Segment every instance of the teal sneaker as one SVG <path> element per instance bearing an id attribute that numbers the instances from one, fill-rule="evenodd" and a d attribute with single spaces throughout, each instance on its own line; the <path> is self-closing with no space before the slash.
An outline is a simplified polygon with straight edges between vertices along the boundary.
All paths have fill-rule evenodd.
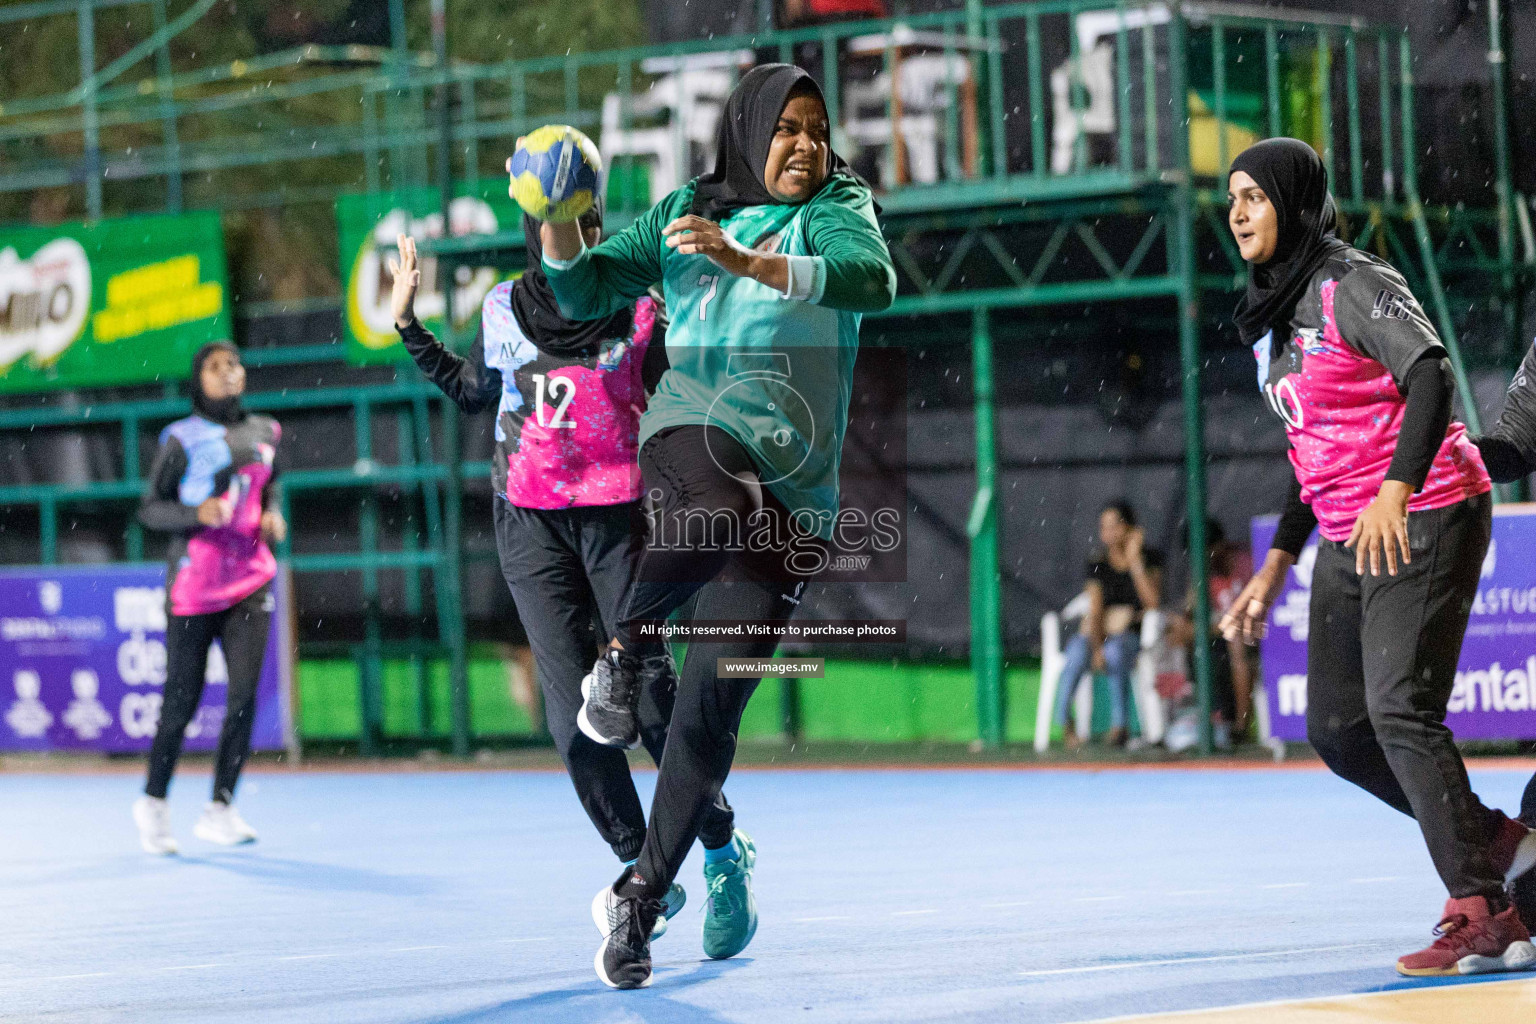
<path id="1" fill-rule="evenodd" d="M 657 919 L 651 931 L 651 939 L 655 940 L 665 934 L 669 919 L 676 916 L 686 903 L 686 892 L 682 886 L 675 882 L 670 885 L 667 895 L 661 900 L 662 913 Z M 594 923 L 601 934 L 608 935 L 608 899 L 600 892 L 593 902 L 591 910 Z"/>
<path id="2" fill-rule="evenodd" d="M 715 959 L 729 958 L 742 952 L 753 938 L 757 925 L 757 912 L 751 886 L 751 879 L 756 857 L 755 845 L 744 831 L 737 829 L 732 833 L 741 855 L 737 859 L 705 864 L 704 871 L 707 887 L 706 917 L 703 926 L 703 947 L 706 954 Z"/>
<path id="3" fill-rule="evenodd" d="M 675 882 L 669 886 L 668 892 L 662 901 L 663 905 L 663 914 L 657 920 L 651 934 L 652 940 L 658 939 L 666 932 L 669 920 L 677 915 L 686 903 L 686 892 L 682 886 Z"/>

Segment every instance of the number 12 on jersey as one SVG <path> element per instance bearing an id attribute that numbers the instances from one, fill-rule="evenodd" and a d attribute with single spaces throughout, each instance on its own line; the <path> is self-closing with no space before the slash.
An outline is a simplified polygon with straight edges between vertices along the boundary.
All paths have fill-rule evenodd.
<path id="1" fill-rule="evenodd" d="M 548 377 L 544 374 L 533 374 L 535 385 L 535 413 L 537 423 L 541 426 L 560 429 L 573 429 L 577 426 L 574 421 L 565 416 L 574 397 L 576 389 L 574 382 L 566 377 Z M 546 418 L 546 390 L 556 403 L 552 417 Z"/>

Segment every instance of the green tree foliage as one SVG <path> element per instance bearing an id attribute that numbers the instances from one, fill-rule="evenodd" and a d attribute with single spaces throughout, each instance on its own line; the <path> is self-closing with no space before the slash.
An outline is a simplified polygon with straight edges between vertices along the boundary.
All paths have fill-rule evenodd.
<path id="1" fill-rule="evenodd" d="M 337 191 L 362 189 L 368 179 L 361 155 L 290 159 L 185 175 L 183 183 L 187 207 L 224 207 L 234 292 L 245 300 L 301 298 L 336 293 L 339 288 L 332 198 Z M 262 55 L 293 50 L 309 43 L 389 44 L 388 0 L 222 0 L 170 43 L 174 73 L 233 68 Z M 70 12 L 13 24 L 0 31 L 0 132 L 0 176 L 42 163 L 78 163 L 85 147 L 79 105 L 38 114 L 8 116 L 6 104 L 66 94 L 81 82 L 76 16 Z M 484 63 L 634 45 L 644 41 L 639 0 L 447 0 L 450 56 L 455 63 Z M 303 152 L 305 140 L 360 131 L 364 116 L 362 91 L 331 89 L 269 103 L 185 114 L 175 122 L 182 144 L 219 151 Z M 379 63 L 325 64 L 300 61 L 276 70 L 181 87 L 175 95 L 179 103 L 318 80 L 327 75 L 380 73 Z M 75 185 L 0 193 L 0 221 L 48 223 L 85 217 L 85 189 Z M 151 0 L 95 12 L 96 68 L 101 69 L 145 40 L 153 30 Z M 158 155 L 164 139 L 161 123 L 153 118 L 120 124 L 112 115 L 126 105 L 104 101 L 100 141 L 104 159 L 119 163 Z M 107 179 L 102 200 L 106 216 L 159 211 L 167 200 L 163 177 Z M 426 181 L 433 163 L 429 147 L 382 155 L 377 173 L 382 186 Z M 380 97 L 375 109 L 383 122 L 430 129 L 430 95 L 406 89 L 397 97 Z M 430 0 L 405 0 L 407 45 L 418 54 L 431 55 Z M 493 173 L 511 140 L 487 140 L 477 169 L 463 166 L 464 154 L 455 154 L 455 174 Z M 104 88 L 149 88 L 157 72 L 151 53 Z M 189 9 L 195 0 L 166 0 L 168 20 Z M 507 99 L 477 93 L 477 101 L 490 110 Z M 155 102 L 149 93 L 128 98 L 143 111 Z"/>

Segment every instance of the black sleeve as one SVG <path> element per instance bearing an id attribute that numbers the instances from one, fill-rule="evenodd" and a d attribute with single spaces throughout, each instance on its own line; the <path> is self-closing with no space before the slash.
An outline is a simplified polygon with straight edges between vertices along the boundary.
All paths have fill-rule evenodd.
<path id="1" fill-rule="evenodd" d="M 1383 364 L 1391 374 L 1401 394 L 1406 395 L 1407 373 L 1427 353 L 1446 354 L 1437 333 L 1400 274 L 1389 266 L 1364 262 L 1351 270 L 1339 281 L 1334 296 L 1334 318 L 1341 336 L 1360 353 Z"/>
<path id="2" fill-rule="evenodd" d="M 1406 406 L 1400 431 L 1386 479 L 1409 484 L 1415 493 L 1421 489 L 1445 437 L 1451 418 L 1454 384 L 1449 360 L 1430 351 L 1425 353 L 1407 372 L 1404 391 Z"/>
<path id="3" fill-rule="evenodd" d="M 642 383 L 647 396 L 652 395 L 670 364 L 665 350 L 665 328 L 658 318 L 648 345 L 641 367 Z"/>
<path id="4" fill-rule="evenodd" d="M 1496 482 L 1504 483 L 1514 481 L 1530 474 L 1536 466 L 1536 344 L 1528 352 L 1508 389 L 1504 407 L 1491 433 L 1475 439 L 1480 449 L 1489 472 Z"/>
<path id="5" fill-rule="evenodd" d="M 1496 435 L 1485 435 L 1474 438 L 1491 479 L 1496 483 L 1510 483 L 1523 478 L 1535 471 L 1525 455 L 1511 442 Z"/>
<path id="6" fill-rule="evenodd" d="M 1302 500 L 1300 482 L 1293 477 L 1285 508 L 1281 515 L 1271 547 L 1297 559 L 1317 524 L 1317 519 L 1311 506 Z"/>
<path id="7" fill-rule="evenodd" d="M 187 468 L 187 456 L 181 443 L 176 437 L 169 437 L 157 452 L 145 483 L 137 518 L 145 526 L 158 532 L 181 533 L 193 531 L 199 526 L 196 507 L 183 504 L 178 497 L 180 481 Z"/>
<path id="8" fill-rule="evenodd" d="M 408 351 L 419 369 L 465 413 L 476 413 L 498 401 L 502 386 L 501 373 L 485 365 L 483 324 L 478 327 L 474 343 L 467 359 L 449 351 L 418 320 L 414 319 L 404 328 L 397 328 Z"/>

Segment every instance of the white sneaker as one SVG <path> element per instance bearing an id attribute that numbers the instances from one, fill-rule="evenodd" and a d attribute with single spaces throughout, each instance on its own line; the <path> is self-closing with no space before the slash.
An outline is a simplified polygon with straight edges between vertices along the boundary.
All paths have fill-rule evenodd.
<path id="1" fill-rule="evenodd" d="M 180 850 L 171 830 L 167 800 L 143 795 L 136 800 L 132 807 L 132 816 L 138 828 L 141 845 L 146 852 L 158 855 L 174 855 Z"/>
<path id="2" fill-rule="evenodd" d="M 193 829 L 194 835 L 203 840 L 221 845 L 231 846 L 254 842 L 258 835 L 240 816 L 233 806 L 214 801 L 208 804 Z"/>

